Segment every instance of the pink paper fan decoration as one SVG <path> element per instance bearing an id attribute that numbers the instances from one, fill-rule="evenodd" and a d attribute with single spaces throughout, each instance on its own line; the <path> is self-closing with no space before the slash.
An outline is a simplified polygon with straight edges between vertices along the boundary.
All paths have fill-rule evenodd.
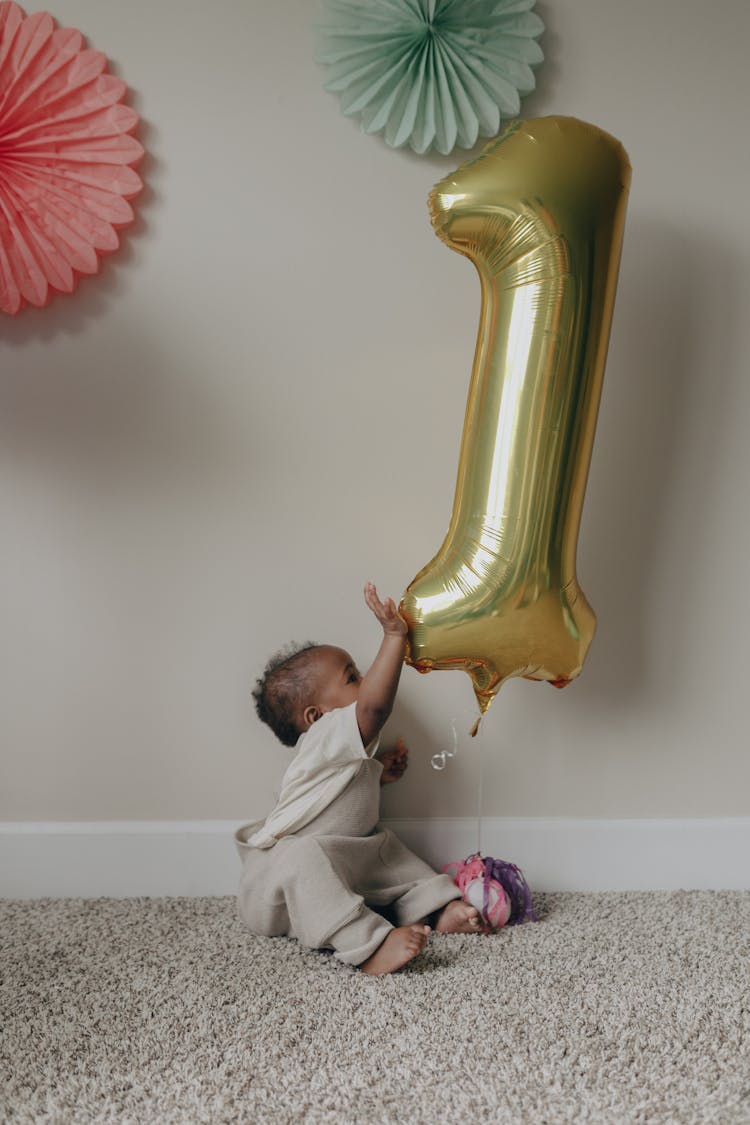
<path id="1" fill-rule="evenodd" d="M 99 255 L 116 250 L 119 244 L 117 230 L 131 222 L 134 216 L 128 201 L 142 189 L 142 182 L 131 166 L 143 156 L 143 146 L 130 135 L 140 119 L 133 109 L 120 104 L 126 92 L 125 82 L 107 73 L 107 59 L 102 53 L 84 47 L 83 36 L 77 30 L 56 28 L 52 16 L 44 11 L 27 17 L 16 3 L 3 0 L 0 4 L 0 309 L 14 315 L 26 304 L 45 306 L 54 291 L 71 293 L 79 275 L 98 272 Z"/>

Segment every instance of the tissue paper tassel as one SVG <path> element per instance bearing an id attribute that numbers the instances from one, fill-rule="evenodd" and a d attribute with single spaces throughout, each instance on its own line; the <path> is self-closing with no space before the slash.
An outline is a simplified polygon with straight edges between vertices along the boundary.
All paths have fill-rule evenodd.
<path id="1" fill-rule="evenodd" d="M 27 303 L 43 307 L 53 291 L 72 293 L 79 274 L 93 274 L 99 269 L 99 256 L 119 247 L 117 230 L 134 220 L 129 200 L 141 190 L 142 182 L 131 166 L 143 156 L 143 146 L 130 135 L 140 119 L 133 109 L 121 104 L 126 91 L 125 82 L 107 73 L 107 58 L 100 52 L 84 48 L 81 32 L 56 27 L 51 14 L 42 11 L 27 18 L 16 2 L 0 2 L 0 309 L 14 315 Z"/>

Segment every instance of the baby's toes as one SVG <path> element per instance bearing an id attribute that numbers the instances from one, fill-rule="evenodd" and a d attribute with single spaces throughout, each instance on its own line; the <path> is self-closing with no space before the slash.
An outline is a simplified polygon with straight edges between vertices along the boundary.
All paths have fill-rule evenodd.
<path id="1" fill-rule="evenodd" d="M 410 941 L 409 947 L 413 955 L 415 956 L 422 952 L 426 945 L 426 939 L 423 937 L 417 937 Z"/>
<path id="2" fill-rule="evenodd" d="M 444 909 L 439 918 L 436 927 L 439 932 L 450 933 L 473 933 L 481 931 L 481 917 L 476 907 L 460 900 L 452 900 Z"/>
<path id="3" fill-rule="evenodd" d="M 482 926 L 482 918 L 477 908 L 466 903 L 461 903 L 463 908 L 461 912 L 460 932 L 472 933 L 480 931 Z"/>

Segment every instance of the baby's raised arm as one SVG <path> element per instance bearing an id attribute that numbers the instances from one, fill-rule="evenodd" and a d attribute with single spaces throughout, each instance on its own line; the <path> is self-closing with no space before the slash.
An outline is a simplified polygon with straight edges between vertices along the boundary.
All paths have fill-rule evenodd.
<path id="1" fill-rule="evenodd" d="M 399 614 L 392 599 L 381 602 L 373 583 L 367 583 L 364 590 L 365 601 L 383 628 L 383 639 L 379 650 L 372 664 L 362 679 L 356 705 L 356 716 L 361 736 L 365 747 L 377 736 L 391 713 L 404 660 L 407 629 L 407 624 Z"/>

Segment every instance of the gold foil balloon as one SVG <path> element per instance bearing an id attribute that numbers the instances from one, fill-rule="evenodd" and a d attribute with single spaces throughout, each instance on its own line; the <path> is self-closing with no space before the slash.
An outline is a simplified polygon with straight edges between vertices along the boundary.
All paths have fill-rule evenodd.
<path id="1" fill-rule="evenodd" d="M 550 117 L 518 122 L 434 188 L 429 201 L 434 230 L 445 243 L 474 262 L 481 280 L 481 309 L 477 344 L 466 410 L 453 512 L 446 537 L 438 552 L 407 587 L 400 608 L 409 625 L 408 662 L 421 671 L 461 668 L 470 674 L 481 712 L 485 712 L 504 680 L 516 675 L 564 686 L 580 672 L 597 620 L 576 579 L 577 542 L 612 317 L 630 173 L 628 157 L 618 141 L 595 127 L 570 117 Z"/>

